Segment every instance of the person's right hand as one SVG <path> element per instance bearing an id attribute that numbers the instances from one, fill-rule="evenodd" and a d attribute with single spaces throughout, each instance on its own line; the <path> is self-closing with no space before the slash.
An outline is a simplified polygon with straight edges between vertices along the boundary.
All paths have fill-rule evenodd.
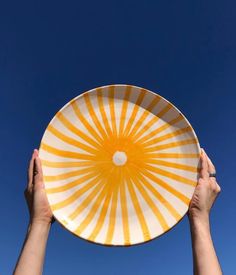
<path id="1" fill-rule="evenodd" d="M 211 177 L 208 175 L 216 173 L 215 167 L 203 149 L 202 148 L 201 157 L 201 169 L 199 179 L 194 194 L 190 203 L 189 211 L 188 214 L 190 221 L 195 220 L 204 220 L 204 221 L 209 218 L 209 216 L 210 210 L 217 196 L 221 190 L 221 189 L 217 182 L 215 177 Z"/>
<path id="2" fill-rule="evenodd" d="M 29 164 L 28 173 L 28 183 L 24 193 L 28 205 L 30 216 L 30 223 L 43 223 L 50 224 L 53 220 L 53 216 L 47 199 L 46 194 L 44 187 L 43 174 L 40 159 L 38 155 L 38 150 L 34 150 L 32 157 Z"/>

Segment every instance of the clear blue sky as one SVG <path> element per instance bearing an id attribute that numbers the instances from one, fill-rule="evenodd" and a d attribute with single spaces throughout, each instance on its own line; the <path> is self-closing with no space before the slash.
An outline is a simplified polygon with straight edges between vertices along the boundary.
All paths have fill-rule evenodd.
<path id="1" fill-rule="evenodd" d="M 213 209 L 211 218 L 212 232 L 216 249 L 225 274 L 235 274 L 236 239 L 235 235 L 236 219 L 235 145 L 236 135 L 235 121 L 236 115 L 236 40 L 235 31 L 236 21 L 235 12 L 236 6 L 235 1 L 188 1 L 141 1 L 137 0 L 83 1 L 29 1 L 6 1 L 1 3 L 0 12 L 0 132 L 1 142 L 0 165 L 1 185 L 0 274 L 11 274 L 23 242 L 28 220 L 28 215 L 23 193 L 26 181 L 26 170 L 31 151 L 38 146 L 46 126 L 57 110 L 74 97 L 86 90 L 99 86 L 114 83 L 134 84 L 157 92 L 176 105 L 187 117 L 198 135 L 201 145 L 209 154 L 217 168 L 219 182 L 222 187 L 222 192 Z M 95 245 L 75 237 L 56 223 L 52 227 L 48 244 L 44 274 L 49 275 L 77 274 L 130 275 L 174 274 L 187 275 L 192 273 L 192 263 L 191 246 L 188 222 L 186 216 L 181 222 L 165 235 L 146 244 L 127 248 L 112 248 Z"/>

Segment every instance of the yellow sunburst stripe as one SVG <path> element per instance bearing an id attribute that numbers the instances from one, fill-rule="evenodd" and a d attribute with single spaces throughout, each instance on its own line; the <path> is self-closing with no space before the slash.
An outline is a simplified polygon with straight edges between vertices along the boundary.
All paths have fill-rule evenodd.
<path id="1" fill-rule="evenodd" d="M 143 110 L 143 112 L 139 119 L 138 120 L 134 125 L 133 127 L 128 135 L 129 138 L 133 138 L 134 136 L 138 130 L 142 125 L 142 124 L 149 114 L 149 112 L 145 110 Z"/>
<path id="2" fill-rule="evenodd" d="M 152 159 L 148 159 L 150 160 L 145 160 L 146 163 L 149 163 L 163 166 L 168 167 L 170 167 L 182 170 L 193 172 L 198 172 L 198 168 L 194 166 L 191 166 L 177 163 L 171 162 L 160 160 Z"/>
<path id="3" fill-rule="evenodd" d="M 104 139 L 108 136 L 107 135 L 105 131 L 94 110 L 94 108 L 90 100 L 89 94 L 84 94 L 84 99 L 86 103 L 88 111 L 89 111 L 90 116 L 92 119 L 95 125 L 102 136 L 102 139 Z"/>
<path id="4" fill-rule="evenodd" d="M 116 181 L 120 179 L 116 178 L 116 180 L 114 180 L 114 187 L 113 191 L 111 207 L 109 219 L 109 224 L 107 232 L 106 237 L 105 243 L 107 244 L 111 244 L 112 242 L 114 232 L 116 221 L 117 201 L 118 203 L 118 189 L 120 185 L 120 182 Z"/>
<path id="5" fill-rule="evenodd" d="M 101 143 L 102 142 L 102 138 L 101 137 L 89 123 L 85 117 L 83 115 L 78 107 L 78 106 L 75 101 L 73 102 L 71 103 L 73 104 L 71 104 L 74 111 L 77 117 L 83 124 L 88 131 L 92 136 L 96 138 L 97 141 Z"/>
<path id="6" fill-rule="evenodd" d="M 136 133 L 140 128 L 145 120 L 152 110 L 160 100 L 162 98 L 156 97 L 151 101 L 151 102 L 146 109 L 144 109 L 142 114 L 133 127 L 131 131 L 128 136 L 129 137 L 134 138 L 134 137 Z M 156 117 L 155 117 L 153 118 L 157 120 L 156 121 L 160 118 Z M 145 129 L 147 129 L 146 126 Z"/>
<path id="7" fill-rule="evenodd" d="M 142 185 L 140 183 L 138 179 L 137 181 L 137 170 L 133 171 L 130 169 L 129 169 L 131 176 L 134 180 L 133 181 L 139 191 L 146 202 L 149 206 L 156 217 L 161 226 L 164 232 L 165 231 L 169 229 L 169 227 L 164 217 L 149 195 Z"/>
<path id="8" fill-rule="evenodd" d="M 104 187 L 105 189 L 104 181 L 103 183 L 101 179 L 98 184 L 92 191 L 81 203 L 69 216 L 70 221 L 71 220 L 73 220 L 85 209 L 86 209 L 91 202 L 99 193 Z"/>
<path id="9" fill-rule="evenodd" d="M 126 114 L 128 105 L 128 101 L 131 93 L 132 86 L 127 86 L 126 89 L 125 95 L 123 101 L 122 108 L 120 116 L 119 134 L 119 136 L 123 135 L 124 124 L 125 122 Z"/>
<path id="10" fill-rule="evenodd" d="M 143 151 L 145 153 L 154 152 L 166 149 L 177 147 L 185 145 L 193 144 L 197 144 L 197 140 L 195 139 L 189 139 L 185 140 L 174 142 L 169 143 L 161 145 L 154 146 L 149 148 L 144 148 Z"/>
<path id="11" fill-rule="evenodd" d="M 190 153 L 186 154 L 182 153 L 148 153 L 144 155 L 143 154 L 143 159 L 148 159 L 165 158 L 173 158 L 177 159 L 194 158 L 198 158 L 201 156 L 198 154 Z"/>
<path id="12" fill-rule="evenodd" d="M 92 145 L 96 148 L 101 149 L 101 148 L 100 144 L 95 141 L 95 140 L 91 138 L 79 129 L 72 124 L 61 112 L 58 112 L 56 115 L 56 116 L 64 126 L 68 129 L 73 133 L 85 140 L 88 143 Z"/>
<path id="13" fill-rule="evenodd" d="M 93 205 L 90 210 L 86 217 L 85 217 L 81 223 L 76 229 L 74 232 L 75 234 L 80 235 L 86 228 L 92 220 L 101 204 L 104 198 L 105 197 L 110 186 L 109 184 L 106 184 L 101 192 L 93 204 Z"/>
<path id="14" fill-rule="evenodd" d="M 99 174 L 98 172 L 94 172 L 85 175 L 80 178 L 67 183 L 64 185 L 56 187 L 48 188 L 46 186 L 46 192 L 49 194 L 57 193 L 66 191 L 80 184 L 82 184 L 86 181 L 91 179 L 96 176 L 96 180 L 97 179 Z"/>
<path id="15" fill-rule="evenodd" d="M 92 166 L 78 170 L 60 174 L 56 175 L 44 175 L 43 177 L 46 182 L 50 182 L 62 180 L 77 176 L 79 176 L 85 174 L 93 174 L 93 172 L 99 173 L 104 171 L 109 170 L 110 165 L 104 163 L 102 166 L 100 165 L 97 167 Z"/>
<path id="16" fill-rule="evenodd" d="M 191 131 L 191 127 L 188 126 L 188 127 L 183 128 L 178 130 L 161 136 L 156 138 L 154 138 L 144 143 L 143 142 L 143 146 L 147 147 L 147 146 L 156 144 L 157 143 L 164 141 L 171 138 L 175 137 L 179 135 L 183 135 L 181 134 Z M 139 142 L 140 141 L 137 141 L 137 145 Z"/>
<path id="17" fill-rule="evenodd" d="M 190 199 L 186 196 L 172 187 L 163 180 L 162 180 L 158 177 L 155 175 L 154 175 L 146 170 L 142 169 L 140 171 L 139 167 L 135 166 L 140 172 L 141 173 L 150 179 L 154 182 L 162 187 L 172 194 L 178 198 L 184 203 L 187 205 L 189 205 Z"/>
<path id="18" fill-rule="evenodd" d="M 114 86 L 110 86 L 109 89 L 109 103 L 111 119 L 112 127 L 114 136 L 117 137 L 117 131 L 116 118 L 114 102 L 114 88 L 115 88 Z"/>
<path id="19" fill-rule="evenodd" d="M 76 167 L 91 166 L 95 165 L 96 162 L 90 161 L 71 162 L 57 162 L 49 161 L 42 159 L 41 158 L 41 162 L 43 166 L 54 168 L 71 168 Z"/>
<path id="20" fill-rule="evenodd" d="M 195 187 L 197 183 L 196 181 L 189 179 L 174 173 L 161 169 L 157 167 L 152 166 L 147 164 L 139 164 L 139 166 L 144 168 L 155 173 L 175 180 L 188 185 L 193 186 Z"/>
<path id="21" fill-rule="evenodd" d="M 148 125 L 148 128 L 152 127 L 154 123 L 155 124 L 165 113 L 165 112 L 169 111 L 169 107 L 171 105 L 166 106 L 166 110 L 164 107 L 165 110 L 162 111 L 156 115 L 151 119 L 150 119 L 146 125 Z M 143 128 L 140 127 L 139 131 L 136 133 L 135 137 L 136 141 L 143 133 L 147 132 L 147 127 Z"/>
<path id="22" fill-rule="evenodd" d="M 159 102 L 160 102 L 161 98 L 159 95 L 155 95 L 155 97 L 150 103 L 147 107 L 146 110 L 151 112 L 156 106 Z"/>
<path id="23" fill-rule="evenodd" d="M 114 183 L 108 181 L 112 178 L 112 173 L 111 173 L 107 180 L 107 182 L 110 186 L 108 190 L 106 195 L 105 200 L 103 203 L 103 205 L 97 221 L 95 226 L 92 232 L 88 238 L 90 241 L 94 241 L 99 233 L 104 223 L 106 217 L 110 202 L 114 187 L 112 186 L 113 184 Z"/>
<path id="24" fill-rule="evenodd" d="M 136 173 L 138 178 L 139 178 L 141 183 L 159 200 L 163 205 L 163 206 L 167 208 L 170 213 L 176 220 L 176 221 L 180 220 L 181 216 L 173 206 L 157 191 L 145 178 L 141 173 Z"/>
<path id="25" fill-rule="evenodd" d="M 166 114 L 169 110 L 173 108 L 173 106 L 169 103 L 167 103 L 167 104 L 161 111 L 156 114 L 156 116 L 161 118 L 162 116 L 163 118 L 164 114 Z"/>
<path id="26" fill-rule="evenodd" d="M 172 105 L 171 107 L 171 104 L 168 104 L 163 110 L 158 113 L 149 121 L 147 125 L 148 125 L 148 128 L 152 127 L 159 119 L 160 118 L 167 112 L 171 109 Z M 136 141 L 141 135 L 142 134 L 145 132 L 146 132 L 146 127 L 141 129 L 140 130 L 135 136 Z"/>
<path id="27" fill-rule="evenodd" d="M 44 143 L 41 143 L 41 144 L 40 148 L 47 152 L 61 157 L 77 159 L 90 160 L 96 160 L 96 158 L 95 156 L 79 153 L 69 151 L 61 150 L 51 146 Z"/>
<path id="28" fill-rule="evenodd" d="M 138 140 L 139 139 L 139 143 L 143 143 L 152 138 L 159 133 L 160 133 L 170 127 L 170 126 L 175 124 L 184 119 L 183 118 L 183 117 L 180 113 L 178 116 L 170 121 L 165 123 L 160 127 L 150 132 L 149 132 L 146 130 L 152 126 L 150 121 L 147 123 L 146 123 L 145 127 L 144 127 L 134 136 L 133 137 L 134 140 Z M 140 140 L 139 138 L 142 135 L 145 134 Z"/>
<path id="29" fill-rule="evenodd" d="M 95 154 L 99 151 L 98 150 L 91 147 L 85 144 L 65 135 L 62 133 L 57 129 L 51 125 L 50 124 L 47 128 L 48 131 L 50 132 L 59 139 L 70 145 L 77 147 L 91 154 Z"/>
<path id="30" fill-rule="evenodd" d="M 127 169 L 125 168 L 126 173 L 126 177 L 125 175 L 127 185 L 130 195 L 135 211 L 139 221 L 141 227 L 144 240 L 145 241 L 147 241 L 151 239 L 150 233 L 144 216 L 143 213 L 142 208 L 141 208 L 136 194 L 128 172 L 127 173 Z"/>
<path id="31" fill-rule="evenodd" d="M 124 176 L 122 180 L 120 180 L 120 201 L 122 217 L 123 232 L 124 236 L 124 243 L 125 245 L 129 245 L 130 243 L 130 235 L 129 224 L 128 215 L 127 202 L 125 186 L 124 178 Z"/>
<path id="32" fill-rule="evenodd" d="M 83 187 L 75 192 L 69 197 L 66 199 L 62 201 L 51 205 L 51 209 L 54 211 L 62 208 L 67 206 L 72 203 L 76 200 L 82 195 L 90 189 L 97 183 L 97 179 L 95 179 L 91 181 Z"/>
<path id="33" fill-rule="evenodd" d="M 103 123 L 105 127 L 107 133 L 110 137 L 112 135 L 112 131 L 108 120 L 107 115 L 105 110 L 103 101 L 102 88 L 100 88 L 96 90 L 97 92 L 97 97 L 99 109 L 102 117 Z"/>
<path id="34" fill-rule="evenodd" d="M 94 180 L 93 178 L 94 184 L 98 183 L 94 189 L 89 194 L 80 204 L 69 216 L 70 221 L 71 220 L 73 220 L 85 209 L 86 209 L 91 202 L 98 194 L 101 190 L 105 187 L 106 183 L 104 180 L 105 177 L 110 173 L 110 169 L 106 169 L 106 170 L 101 172 Z"/>
<path id="35" fill-rule="evenodd" d="M 131 128 L 136 117 L 137 113 L 144 98 L 147 92 L 144 89 L 139 95 L 139 96 L 135 104 L 134 105 L 132 113 L 130 117 L 124 130 L 124 134 L 122 135 L 127 136 Z"/>

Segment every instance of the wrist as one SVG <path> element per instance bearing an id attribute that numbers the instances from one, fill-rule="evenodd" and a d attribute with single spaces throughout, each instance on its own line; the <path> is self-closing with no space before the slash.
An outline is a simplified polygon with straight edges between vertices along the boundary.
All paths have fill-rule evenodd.
<path id="1" fill-rule="evenodd" d="M 199 232 L 197 231 L 203 232 L 210 233 L 210 227 L 209 214 L 207 213 L 201 213 L 201 215 L 193 215 L 189 214 L 189 218 L 190 228 L 192 232 Z"/>
<path id="2" fill-rule="evenodd" d="M 33 228 L 46 229 L 50 229 L 51 226 L 51 222 L 50 221 L 42 220 L 33 220 L 29 223 L 28 230 L 29 232 L 32 228 L 35 229 Z"/>
<path id="3" fill-rule="evenodd" d="M 40 238 L 42 240 L 47 240 L 50 230 L 51 225 L 50 223 L 38 222 L 39 221 L 35 222 L 29 224 L 27 232 L 27 238 L 33 239 L 38 238 Z"/>
<path id="4" fill-rule="evenodd" d="M 51 224 L 53 220 L 53 216 L 47 216 L 43 217 L 34 215 L 36 216 L 32 217 L 31 221 L 29 222 L 32 224 L 41 224 L 46 225 L 50 224 L 49 225 Z"/>
<path id="5" fill-rule="evenodd" d="M 188 216 L 190 223 L 194 224 L 197 223 L 207 223 L 205 224 L 209 223 L 209 212 L 205 211 L 189 211 L 188 214 Z"/>

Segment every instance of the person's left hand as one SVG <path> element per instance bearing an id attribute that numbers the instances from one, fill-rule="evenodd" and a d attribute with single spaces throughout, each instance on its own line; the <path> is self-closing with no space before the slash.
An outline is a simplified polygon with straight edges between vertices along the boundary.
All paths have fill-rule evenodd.
<path id="1" fill-rule="evenodd" d="M 203 149 L 201 149 L 201 167 L 199 175 L 198 183 L 189 206 L 188 214 L 190 221 L 196 220 L 207 221 L 209 220 L 210 211 L 215 201 L 221 190 L 221 189 L 215 177 L 216 176 L 210 176 L 211 174 L 214 175 L 216 172 L 215 167 L 212 162 Z"/>
<path id="2" fill-rule="evenodd" d="M 27 202 L 30 215 L 30 224 L 37 223 L 44 223 L 49 224 L 54 221 L 53 215 L 49 205 L 44 187 L 43 175 L 40 158 L 39 159 L 38 150 L 35 149 L 29 164 L 28 173 L 28 183 L 24 193 Z"/>

